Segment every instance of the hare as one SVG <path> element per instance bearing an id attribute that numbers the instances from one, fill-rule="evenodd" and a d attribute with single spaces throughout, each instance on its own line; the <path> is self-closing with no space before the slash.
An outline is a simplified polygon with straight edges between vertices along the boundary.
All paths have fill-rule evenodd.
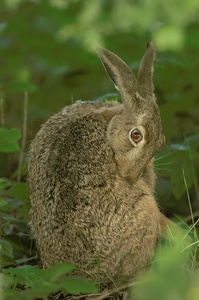
<path id="1" fill-rule="evenodd" d="M 161 119 L 158 106 L 155 99 L 152 78 L 155 55 L 154 45 L 151 41 L 140 63 L 137 81 L 131 70 L 118 56 L 102 47 L 97 52 L 106 71 L 121 95 L 122 103 L 116 101 L 110 102 L 78 102 L 64 108 L 58 113 L 51 117 L 42 127 L 31 144 L 29 155 L 28 179 L 30 188 L 31 210 L 31 226 L 38 250 L 42 268 L 48 268 L 60 262 L 73 262 L 77 267 L 77 273 L 94 278 L 103 282 L 110 280 L 125 280 L 132 277 L 144 268 L 150 260 L 167 223 L 166 217 L 160 212 L 154 197 L 154 193 L 156 177 L 154 171 L 154 155 L 163 147 L 165 139 L 162 133 Z"/>

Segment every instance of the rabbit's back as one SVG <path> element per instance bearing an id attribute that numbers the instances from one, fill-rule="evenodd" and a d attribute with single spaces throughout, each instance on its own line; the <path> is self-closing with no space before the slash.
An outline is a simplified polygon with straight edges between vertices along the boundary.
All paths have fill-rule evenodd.
<path id="1" fill-rule="evenodd" d="M 64 109 L 59 113 L 51 118 L 43 126 L 33 142 L 30 150 L 29 179 L 31 195 L 32 217 L 32 229 L 38 246 L 42 267 L 49 267 L 57 263 L 65 261 L 75 262 L 81 269 L 90 272 L 93 276 L 97 276 L 97 260 L 101 261 L 101 272 L 115 278 L 132 275 L 136 270 L 144 265 L 152 254 L 160 232 L 158 217 L 159 212 L 150 189 L 154 185 L 155 177 L 150 165 L 146 170 L 139 184 L 135 187 L 124 180 L 118 173 L 117 167 L 112 150 L 106 141 L 107 137 L 107 127 L 111 118 L 123 109 L 122 105 L 116 102 L 106 104 L 92 103 L 78 103 Z"/>
<path id="2" fill-rule="evenodd" d="M 168 222 L 159 211 L 154 197 L 155 177 L 153 165 L 153 157 L 162 147 L 165 139 L 163 134 L 159 109 L 155 98 L 152 77 L 155 54 L 154 45 L 150 43 L 146 52 L 141 61 L 138 72 L 138 81 L 126 64 L 115 54 L 105 49 L 101 49 L 99 56 L 109 76 L 121 94 L 122 104 L 115 102 L 100 103 L 96 102 L 78 102 L 65 108 L 46 122 L 36 136 L 30 148 L 29 159 L 29 177 L 31 208 L 31 225 L 33 234 L 35 238 L 42 266 L 47 268 L 57 263 L 68 261 L 73 262 L 78 267 L 76 273 L 86 276 L 90 275 L 97 280 L 129 278 L 144 267 L 151 258 L 162 231 Z"/>
<path id="3" fill-rule="evenodd" d="M 110 107 L 116 106 L 121 111 L 121 105 L 116 102 L 102 104 L 97 102 L 89 103 L 78 102 L 75 104 L 64 108 L 63 110 L 52 117 L 42 126 L 31 145 L 29 153 L 29 183 L 31 191 L 32 205 L 34 205 L 34 198 L 37 203 L 43 204 L 43 196 L 50 204 L 49 198 L 54 204 L 56 195 L 56 186 L 58 191 L 64 198 L 68 197 L 66 209 L 70 209 L 75 208 L 76 204 L 81 202 L 76 195 L 79 187 L 91 189 L 96 188 L 104 183 L 107 170 L 107 164 L 111 164 L 110 158 L 111 149 L 105 142 L 107 125 L 111 116 L 108 115 Z M 104 119 L 99 112 L 100 108 L 105 108 L 108 114 L 104 113 Z M 100 179 L 98 175 L 100 171 L 103 175 Z"/>

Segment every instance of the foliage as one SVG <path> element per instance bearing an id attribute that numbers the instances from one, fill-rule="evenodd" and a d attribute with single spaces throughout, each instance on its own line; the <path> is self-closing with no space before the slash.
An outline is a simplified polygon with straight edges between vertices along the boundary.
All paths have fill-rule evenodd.
<path id="1" fill-rule="evenodd" d="M 97 286 L 85 279 L 73 276 L 69 276 L 63 277 L 68 273 L 74 269 L 74 265 L 67 263 L 58 265 L 57 265 L 47 270 L 41 269 L 35 266 L 29 266 L 27 265 L 21 268 L 13 268 L 5 269 L 2 275 L 2 279 L 4 287 L 4 294 L 5 300 L 14 299 L 32 299 L 41 298 L 47 296 L 52 293 L 58 292 L 61 290 L 65 293 L 73 294 L 88 293 L 97 293 Z"/>
<path id="2" fill-rule="evenodd" d="M 9 130 L 4 128 L 0 128 L 0 152 L 12 152 L 19 151 L 20 149 L 17 143 L 17 141 L 21 136 L 20 130 L 18 129 L 11 129 Z"/>
<path id="3" fill-rule="evenodd" d="M 134 290 L 141 299 L 198 299 L 198 224 L 197 220 L 199 215 L 198 207 L 199 199 L 198 173 L 199 167 L 199 116 L 198 79 L 199 59 L 198 20 L 199 0 L 148 1 L 114 0 L 109 1 L 73 0 L 2 0 L 0 11 L 0 49 L 1 53 L 0 84 L 0 191 L 1 238 L 0 243 L 1 256 L 0 263 L 3 268 L 3 283 L 7 299 L 33 299 L 37 297 L 44 297 L 61 289 L 74 294 L 96 291 L 95 286 L 90 282 L 71 276 L 70 271 L 74 267 L 69 264 L 52 267 L 51 275 L 45 270 L 38 269 L 36 252 L 28 224 L 30 220 L 29 215 L 30 206 L 28 196 L 28 186 L 25 182 L 28 156 L 24 155 L 32 139 L 43 121 L 64 106 L 78 99 L 85 100 L 89 99 L 110 100 L 120 97 L 103 72 L 101 65 L 92 48 L 97 44 L 103 45 L 123 57 L 136 74 L 138 69 L 138 63 L 149 40 L 154 39 L 158 51 L 155 66 L 154 79 L 158 103 L 160 107 L 163 129 L 167 142 L 164 149 L 155 158 L 155 166 L 158 177 L 157 198 L 163 210 L 169 217 L 174 218 L 181 224 L 188 222 L 194 228 L 193 241 L 186 245 L 180 242 L 181 236 L 176 235 L 176 240 L 169 243 L 158 252 L 150 273 L 136 282 L 138 288 Z M 24 127 L 24 114 L 27 114 L 27 141 L 19 128 Z M 28 111 L 24 112 L 24 92 L 29 94 Z M 67 273 L 68 277 L 61 277 Z M 179 255 L 185 253 L 190 255 Z"/>
<path id="4" fill-rule="evenodd" d="M 40 28 L 48 34 L 56 26 L 55 38 L 63 42 L 70 40 L 72 38 L 77 37 L 83 42 L 84 46 L 90 49 L 92 44 L 102 44 L 104 36 L 108 36 L 116 32 L 122 33 L 131 32 L 134 27 L 139 33 L 149 29 L 152 33 L 153 38 L 157 45 L 161 50 L 170 49 L 178 49 L 183 46 L 185 36 L 184 31 L 188 23 L 196 19 L 199 11 L 199 4 L 198 0 L 174 0 L 165 2 L 161 0 L 153 2 L 148 0 L 138 1 L 123 0 L 123 1 L 116 0 L 108 2 L 103 0 L 98 0 L 94 2 L 91 0 L 86 0 L 82 1 L 78 0 L 48 0 L 48 11 L 51 13 L 57 10 L 62 19 L 54 18 L 51 20 L 40 17 L 35 25 Z M 12 1 L 8 0 L 4 0 L 4 5 L 6 9 L 16 9 L 21 5 L 25 5 L 24 0 L 18 0 Z M 68 10 L 75 11 L 79 22 L 74 22 L 71 15 L 69 21 L 63 20 L 64 14 Z M 43 5 L 46 1 L 39 0 L 37 1 L 31 1 L 28 5 Z"/>
<path id="5" fill-rule="evenodd" d="M 199 274 L 193 271 L 190 266 L 195 257 L 193 257 L 194 253 L 194 244 L 190 238 L 188 238 L 186 234 L 173 228 L 170 228 L 165 242 L 158 250 L 149 272 L 141 277 L 138 284 L 132 289 L 132 294 L 135 295 L 137 300 L 148 300 L 157 299 L 168 300 L 173 299 L 178 300 L 195 300 L 199 298 Z M 197 239 L 196 244 L 198 245 L 199 241 Z"/>
<path id="6" fill-rule="evenodd" d="M 186 139 L 180 144 L 172 144 L 169 146 L 164 148 L 158 156 L 157 156 L 155 164 L 156 170 L 159 175 L 168 176 L 170 177 L 170 181 L 171 187 L 174 197 L 178 200 L 182 197 L 185 192 L 186 187 L 184 183 L 184 175 L 185 177 L 188 188 L 191 188 L 195 183 L 196 185 L 195 187 L 198 194 L 198 188 L 197 177 L 196 172 L 194 166 L 197 164 L 198 154 L 193 144 L 199 144 L 199 135 L 195 134 Z"/>

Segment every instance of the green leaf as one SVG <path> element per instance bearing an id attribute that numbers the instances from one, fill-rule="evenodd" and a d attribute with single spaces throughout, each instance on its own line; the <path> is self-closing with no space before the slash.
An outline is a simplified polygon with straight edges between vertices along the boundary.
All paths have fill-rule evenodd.
<path id="1" fill-rule="evenodd" d="M 97 101 L 106 102 L 116 100 L 119 98 L 119 93 L 108 93 L 106 94 L 96 98 Z"/>
<path id="2" fill-rule="evenodd" d="M 181 27 L 177 27 L 176 25 L 172 26 L 171 25 L 167 25 L 163 27 L 160 27 L 154 34 L 154 41 L 158 48 L 162 51 L 164 51 L 170 49 L 175 50 L 181 50 L 184 43 L 184 35 L 183 31 Z"/>
<path id="3" fill-rule="evenodd" d="M 5 271 L 4 269 L 1 274 L 0 272 L 0 288 L 5 290 L 5 288 L 8 288 L 12 286 L 12 282 L 13 280 L 11 276 L 7 274 L 4 274 L 4 270 Z"/>
<path id="4" fill-rule="evenodd" d="M 98 291 L 97 285 L 83 278 L 79 277 L 67 277 L 64 281 L 66 291 L 70 294 L 80 294 L 93 293 L 97 293 Z"/>
<path id="5" fill-rule="evenodd" d="M 4 199 L 0 199 L 0 208 L 2 208 L 6 206 L 7 206 L 7 201 Z"/>
<path id="6" fill-rule="evenodd" d="M 169 147 L 164 149 L 156 160 L 155 163 L 155 168 L 159 171 L 164 175 L 170 176 L 170 182 L 172 189 L 172 191 L 176 199 L 180 199 L 183 194 L 186 190 L 185 181 L 186 179 L 186 184 L 189 189 L 194 183 L 194 176 L 192 168 L 191 169 L 192 162 L 190 158 L 189 148 L 186 144 L 182 143 L 183 144 L 173 144 Z M 192 159 L 195 160 L 197 156 L 196 152 L 192 151 Z"/>
<path id="7" fill-rule="evenodd" d="M 149 272 L 145 272 L 140 279 L 140 283 L 134 286 L 135 299 L 141 300 L 158 299 L 164 300 L 175 299 L 194 299 L 185 296 L 193 281 L 191 277 L 187 268 L 187 264 L 190 257 L 191 251 L 191 247 L 187 247 L 191 245 L 189 238 L 185 238 L 185 232 L 174 226 L 169 228 L 166 238 L 159 248 L 157 249 L 154 261 L 153 261 Z"/>
<path id="8" fill-rule="evenodd" d="M 6 255 L 1 255 L 0 260 L 0 269 L 4 268 L 5 267 L 11 266 L 15 266 L 16 264 L 14 259 Z"/>
<path id="9" fill-rule="evenodd" d="M 11 244 L 5 240 L 0 240 L 0 254 L 3 255 L 5 254 L 8 255 L 8 256 L 13 258 L 13 250 Z"/>
<path id="10" fill-rule="evenodd" d="M 12 185 L 12 186 L 9 191 L 9 195 L 12 197 L 21 199 L 26 200 L 28 199 L 29 195 L 28 184 L 23 182 L 14 182 Z"/>
<path id="11" fill-rule="evenodd" d="M 80 294 L 81 293 L 97 293 L 97 286 L 93 283 L 85 279 L 78 277 L 69 277 L 63 276 L 74 269 L 74 265 L 70 263 L 62 263 L 64 264 L 59 264 L 47 270 L 45 269 L 40 269 L 34 266 L 25 266 L 21 268 L 10 268 L 4 270 L 4 276 L 9 280 L 5 280 L 5 286 L 10 287 L 20 285 L 24 286 L 25 289 L 21 295 L 21 299 L 26 299 L 25 296 L 29 299 L 33 299 L 47 296 L 51 293 L 61 291 L 59 290 L 64 290 L 68 293 Z M 7 295 L 14 296 L 14 294 L 10 293 L 8 289 Z M 21 294 L 16 294 L 17 297 Z M 31 298 L 28 297 L 31 295 Z"/>
<path id="12" fill-rule="evenodd" d="M 13 249 L 10 243 L 5 240 L 0 240 L 0 268 L 2 268 L 8 266 L 15 265 L 15 262 L 13 256 Z"/>
<path id="13" fill-rule="evenodd" d="M 199 135 L 198 133 L 196 134 L 190 135 L 190 136 L 185 138 L 185 142 L 189 145 L 192 147 L 190 148 L 197 150 L 197 149 L 199 145 Z"/>
<path id="14" fill-rule="evenodd" d="M 36 91 L 37 90 L 37 86 L 30 82 L 28 81 L 16 80 L 11 82 L 10 82 L 4 85 L 5 89 L 5 90 L 11 92 L 9 91 L 22 92 L 27 91 L 31 93 Z"/>
<path id="15" fill-rule="evenodd" d="M 29 227 L 28 224 L 22 220 L 16 219 L 18 218 L 3 216 L 3 221 L 4 219 L 7 223 L 8 221 L 10 225 L 11 224 L 19 230 L 24 233 L 30 232 L 28 231 Z"/>
<path id="16" fill-rule="evenodd" d="M 23 203 L 23 201 L 19 199 L 13 198 L 15 199 L 9 198 L 7 200 L 6 198 L 7 204 L 11 209 L 15 209 L 15 210 L 20 207 L 22 207 Z"/>
<path id="17" fill-rule="evenodd" d="M 18 129 L 12 129 L 0 128 L 0 152 L 10 153 L 11 152 L 19 151 L 20 149 L 20 148 L 17 142 L 21 137 L 21 131 Z"/>
<path id="18" fill-rule="evenodd" d="M 35 277 L 35 275 L 34 271 L 35 267 L 31 266 L 24 266 L 26 267 L 18 268 L 13 268 L 5 269 L 4 272 L 5 276 L 10 276 L 11 279 L 12 277 L 12 281 L 10 282 L 10 286 L 17 286 L 18 284 L 23 285 L 27 287 L 31 287 L 32 285 L 32 281 Z M 40 281 L 42 279 L 41 275 L 40 277 Z M 37 278 L 38 280 L 38 276 L 36 276 Z"/>
<path id="19" fill-rule="evenodd" d="M 72 271 L 75 267 L 73 264 L 69 263 L 62 263 L 57 265 L 56 265 L 48 269 L 48 272 L 46 272 L 46 279 L 48 279 L 48 280 L 53 282 L 57 280 L 60 277 Z"/>
<path id="20" fill-rule="evenodd" d="M 183 194 L 185 192 L 186 188 L 184 180 L 186 180 L 186 184 L 189 189 L 193 184 L 194 180 L 191 167 L 191 163 L 188 150 L 183 149 L 179 151 L 174 151 L 171 158 L 173 163 L 172 166 L 172 173 L 170 183 L 171 181 L 172 189 L 173 193 L 176 198 L 177 199 L 181 199 L 180 198 Z"/>
<path id="21" fill-rule="evenodd" d="M 3 190 L 9 187 L 10 187 L 11 183 L 11 181 L 6 178 L 0 178 L 0 190 Z"/>

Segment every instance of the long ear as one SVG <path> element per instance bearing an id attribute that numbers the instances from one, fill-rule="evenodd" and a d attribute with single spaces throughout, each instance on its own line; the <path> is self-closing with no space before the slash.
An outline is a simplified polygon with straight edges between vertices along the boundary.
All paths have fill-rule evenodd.
<path id="1" fill-rule="evenodd" d="M 110 51 L 106 49 L 102 48 L 97 49 L 97 53 L 102 63 L 110 78 L 113 82 L 116 88 L 120 93 L 122 97 L 123 102 L 126 107 L 130 107 L 132 106 L 133 96 L 137 89 L 137 83 L 134 75 L 128 66 L 116 55 Z"/>
<path id="2" fill-rule="evenodd" d="M 152 79 L 153 73 L 153 65 L 155 58 L 155 48 L 153 42 L 149 42 L 147 50 L 140 63 L 140 64 L 138 72 L 138 92 L 143 98 L 152 97 L 153 99 L 153 94 L 154 88 Z"/>

